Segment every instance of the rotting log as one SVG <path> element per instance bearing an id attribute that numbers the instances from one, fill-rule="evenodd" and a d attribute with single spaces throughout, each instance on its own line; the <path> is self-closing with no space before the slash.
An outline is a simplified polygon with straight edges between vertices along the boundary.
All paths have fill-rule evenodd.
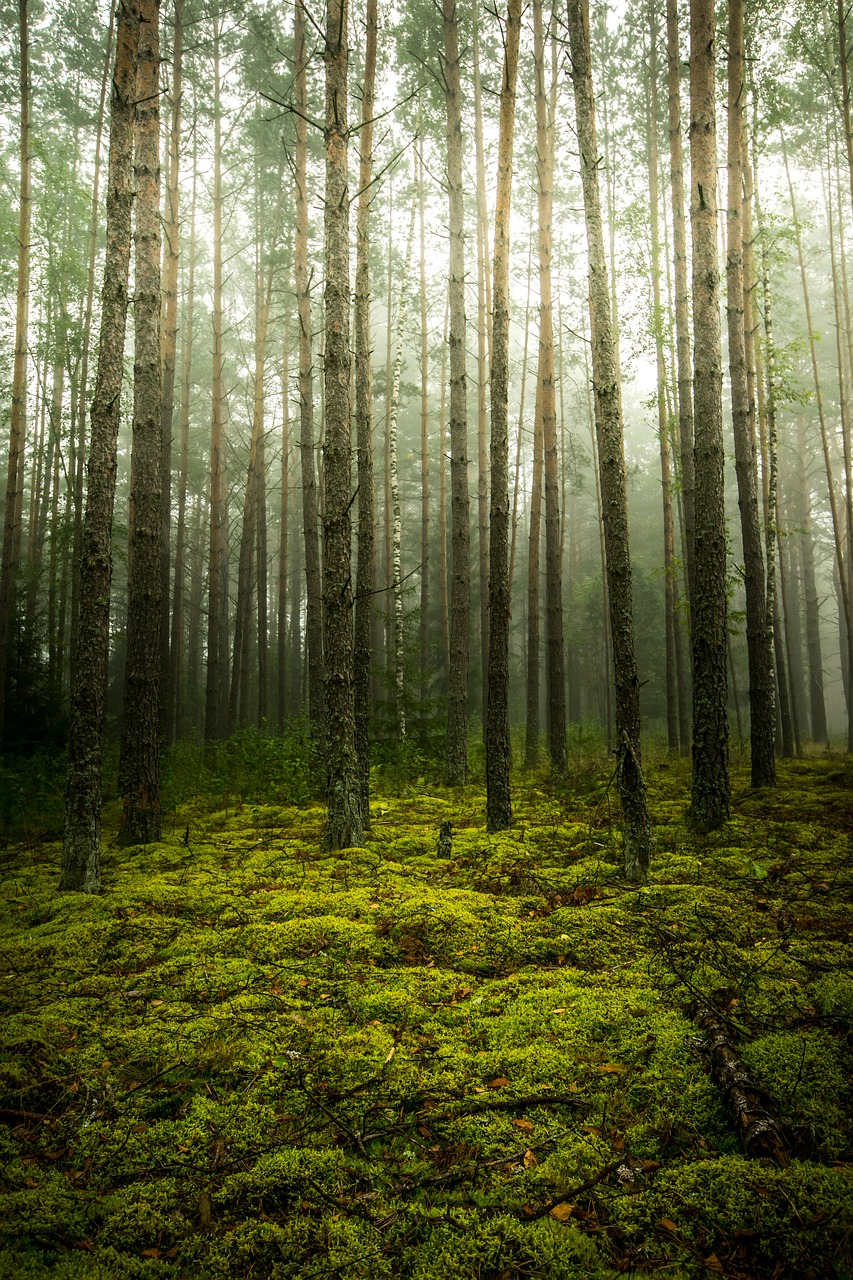
<path id="1" fill-rule="evenodd" d="M 792 1140 L 784 1124 L 774 1111 L 771 1099 L 753 1081 L 748 1069 L 732 1041 L 728 1027 L 720 1014 L 707 1005 L 702 1005 L 695 1011 L 695 1021 L 706 1034 L 706 1048 L 711 1060 L 712 1075 L 722 1091 L 746 1155 L 751 1158 L 769 1157 L 782 1167 L 789 1166 Z"/>

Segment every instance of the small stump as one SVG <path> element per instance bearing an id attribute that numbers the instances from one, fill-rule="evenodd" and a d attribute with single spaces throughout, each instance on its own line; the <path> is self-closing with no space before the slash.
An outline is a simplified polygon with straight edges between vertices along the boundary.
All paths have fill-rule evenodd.
<path id="1" fill-rule="evenodd" d="M 452 823 L 448 820 L 443 820 L 440 825 L 437 846 L 437 855 L 441 858 L 451 859 L 452 855 Z"/>

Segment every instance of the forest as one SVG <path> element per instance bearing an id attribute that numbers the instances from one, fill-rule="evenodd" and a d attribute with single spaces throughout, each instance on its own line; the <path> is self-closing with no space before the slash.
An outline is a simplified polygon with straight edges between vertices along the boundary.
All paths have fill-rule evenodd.
<path id="1" fill-rule="evenodd" d="M 0 24 L 0 969 L 0 1280 L 309 1280 L 580 1280 L 663 1274 L 678 1280 L 853 1280 L 853 287 L 853 20 L 843 0 L 497 0 L 286 0 L 17 0 Z"/>

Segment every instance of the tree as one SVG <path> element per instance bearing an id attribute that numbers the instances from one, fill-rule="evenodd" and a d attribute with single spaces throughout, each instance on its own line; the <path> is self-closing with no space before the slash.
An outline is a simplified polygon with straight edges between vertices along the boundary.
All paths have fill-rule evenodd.
<path id="1" fill-rule="evenodd" d="M 20 556 L 20 532 L 23 491 L 23 463 L 26 428 L 26 375 L 28 344 L 27 335 L 29 308 L 30 192 L 30 102 L 28 0 L 19 0 L 20 114 L 19 150 L 20 162 L 15 341 L 9 445 L 0 575 L 0 751 L 3 745 L 9 649 L 13 633 L 16 583 Z"/>
<path id="2" fill-rule="evenodd" d="M 743 0 L 729 0 L 728 65 L 727 321 L 735 456 L 743 549 L 749 679 L 751 767 L 752 786 L 776 785 L 774 678 L 766 602 L 766 581 L 758 507 L 757 474 L 755 450 L 754 401 L 750 395 L 745 332 L 743 213 L 743 102 L 745 91 L 743 68 Z"/>
<path id="3" fill-rule="evenodd" d="M 72 692 L 60 889 L 100 893 L 101 765 L 109 648 L 110 587 L 112 574 L 112 528 L 127 308 L 133 201 L 133 126 L 136 91 L 136 63 L 139 34 L 139 8 L 134 0 L 124 0 L 119 9 L 116 38 L 116 55 L 110 103 L 110 137 L 107 194 L 107 239 L 97 371 L 92 406 L 87 495 L 80 570 L 81 601 Z"/>
<path id="4" fill-rule="evenodd" d="M 493 280 L 494 313 L 490 381 L 491 390 L 489 588 L 489 645 L 486 741 L 487 829 L 493 832 L 510 828 L 512 817 L 509 777 L 511 761 L 509 729 L 509 473 L 508 394 L 510 213 L 512 188 L 515 100 L 522 7 L 521 0 L 508 0 L 505 36 L 505 53 L 501 89 Z"/>
<path id="5" fill-rule="evenodd" d="M 363 816 L 355 742 L 353 672 L 353 609 L 351 575 L 350 364 L 349 205 L 347 183 L 347 73 L 348 55 L 347 0 L 327 0 L 325 47 L 326 79 L 325 123 L 326 173 L 324 213 L 325 257 L 325 305 L 324 578 L 323 583 L 328 817 L 325 842 L 331 852 L 363 843 Z"/>
<path id="6" fill-rule="evenodd" d="M 316 478 L 315 466 L 311 299 L 308 260 L 307 130 L 308 95 L 305 32 L 306 11 L 302 0 L 296 0 L 294 17 L 295 107 L 295 195 L 296 217 L 294 249 L 294 266 L 299 328 L 298 351 L 298 380 L 300 411 L 300 454 L 302 481 L 303 527 L 307 597 L 306 634 L 308 666 L 308 700 L 310 721 L 315 735 L 320 735 L 323 721 L 323 623 Z"/>
<path id="7" fill-rule="evenodd" d="M 160 791 L 161 561 L 161 419 L 162 375 L 160 337 L 161 280 L 160 275 L 159 146 L 159 0 L 141 0 L 139 11 L 139 46 L 136 93 L 134 177 L 136 184 L 134 409 L 130 516 L 126 671 L 120 783 L 124 800 L 123 842 L 130 844 L 158 841 L 161 829 Z"/>
<path id="8" fill-rule="evenodd" d="M 620 388 L 610 300 L 598 178 L 598 159 L 589 35 L 589 10 L 587 0 L 568 0 L 568 23 L 589 262 L 589 290 L 592 333 L 592 369 L 610 617 L 610 626 L 615 681 L 617 778 L 624 819 L 624 864 L 627 877 L 634 881 L 646 878 L 651 853 L 651 833 L 641 761 L 639 688 L 634 643 L 633 599 Z"/>
<path id="9" fill-rule="evenodd" d="M 549 119 L 549 102 L 545 80 L 545 45 L 541 0 L 534 0 L 534 51 L 536 78 L 536 165 L 538 185 L 538 241 L 540 298 L 539 321 L 538 410 L 541 421 L 545 481 L 547 668 L 549 750 L 552 768 L 561 774 L 567 767 L 564 643 L 562 596 L 562 552 L 560 530 L 559 480 L 555 387 L 551 265 L 552 255 L 553 162 L 553 118 Z"/>
<path id="10" fill-rule="evenodd" d="M 447 132 L 447 165 L 450 249 L 449 268 L 449 322 L 452 574 L 450 616 L 450 655 L 446 763 L 447 779 L 453 785 L 464 785 L 467 777 L 468 689 L 470 590 L 470 554 L 467 428 L 467 410 L 464 221 L 462 171 L 462 112 L 456 0 L 443 0 L 444 66 Z"/>
<path id="11" fill-rule="evenodd" d="M 694 365 L 694 481 L 695 485 L 694 566 L 696 588 L 692 600 L 693 684 L 693 765 L 691 815 L 698 825 L 712 830 L 727 819 L 731 803 L 728 767 L 726 537 L 724 498 L 724 451 L 722 425 L 722 384 L 717 237 L 717 182 L 715 79 L 715 9 L 712 0 L 690 0 L 691 165 L 691 219 L 693 250 Z"/>
<path id="12" fill-rule="evenodd" d="M 358 550 L 355 609 L 354 652 L 354 693 L 355 745 L 358 761 L 362 818 L 365 829 L 370 826 L 369 797 L 371 679 L 371 628 L 375 582 L 373 445 L 370 310 L 369 220 L 373 158 L 373 124 L 378 17 L 376 0 L 368 0 L 366 12 L 366 39 L 361 122 L 359 137 L 359 190 L 357 216 L 357 254 L 355 288 L 355 375 L 358 495 Z"/>

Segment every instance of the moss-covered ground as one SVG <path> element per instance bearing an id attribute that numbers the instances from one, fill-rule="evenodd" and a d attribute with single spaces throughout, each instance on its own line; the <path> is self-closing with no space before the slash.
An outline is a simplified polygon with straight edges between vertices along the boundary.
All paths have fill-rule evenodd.
<path id="1" fill-rule="evenodd" d="M 131 850 L 106 848 L 103 897 L 57 895 L 59 845 L 39 837 L 4 849 L 0 928 L 2 986 L 0 1278 L 55 1276 L 65 1280 L 339 1277 L 343 1280 L 609 1277 L 621 1274 L 789 1278 L 853 1277 L 853 954 L 849 933 L 853 892 L 853 765 L 835 759 L 785 764 L 777 792 L 755 792 L 736 774 L 732 820 L 718 833 L 699 836 L 684 821 L 689 777 L 683 764 L 660 762 L 649 770 L 656 853 L 648 887 L 630 887 L 621 876 L 618 813 L 602 786 L 555 786 L 534 774 L 517 780 L 513 832 L 487 836 L 484 793 L 421 786 L 375 799 L 367 845 L 333 857 L 321 851 L 324 812 L 319 805 L 182 805 L 161 845 Z M 795 1136 L 795 1153 L 787 1169 L 744 1157 L 691 1012 L 700 999 L 724 1014 L 739 1052 Z M 438 825 L 453 821 L 452 857 L 436 855 Z"/>

